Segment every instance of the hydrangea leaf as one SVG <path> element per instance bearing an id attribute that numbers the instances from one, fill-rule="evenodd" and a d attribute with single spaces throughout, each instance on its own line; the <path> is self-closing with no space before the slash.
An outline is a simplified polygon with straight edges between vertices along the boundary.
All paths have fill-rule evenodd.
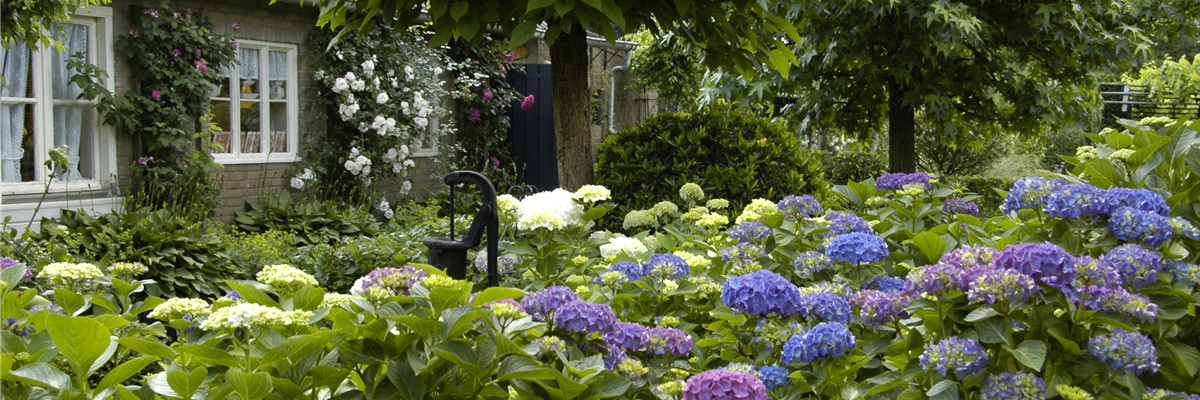
<path id="1" fill-rule="evenodd" d="M 1019 363 L 1040 372 L 1045 360 L 1047 349 L 1045 343 L 1039 340 L 1025 340 L 1017 346 L 1017 348 L 1012 350 L 1012 353 Z"/>

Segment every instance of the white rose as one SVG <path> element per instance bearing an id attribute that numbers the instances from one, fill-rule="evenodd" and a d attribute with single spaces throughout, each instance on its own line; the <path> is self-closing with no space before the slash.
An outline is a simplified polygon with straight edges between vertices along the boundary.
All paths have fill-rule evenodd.
<path id="1" fill-rule="evenodd" d="M 291 186 L 296 189 L 299 190 L 303 189 L 304 185 L 305 185 L 304 180 L 303 180 L 299 177 L 293 177 L 291 180 Z"/>
<path id="2" fill-rule="evenodd" d="M 380 104 L 385 104 L 388 102 L 389 98 L 387 94 L 388 93 L 380 93 L 376 98 L 376 102 Z"/>

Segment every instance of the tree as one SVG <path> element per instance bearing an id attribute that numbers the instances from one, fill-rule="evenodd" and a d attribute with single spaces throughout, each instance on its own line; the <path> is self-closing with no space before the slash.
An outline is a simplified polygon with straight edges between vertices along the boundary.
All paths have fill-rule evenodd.
<path id="1" fill-rule="evenodd" d="M 82 7 L 109 3 L 110 0 L 0 0 L 0 44 L 7 48 L 14 42 L 23 42 L 31 48 L 37 46 L 39 42 L 46 46 L 55 45 L 61 52 L 61 44 L 53 40 L 50 35 L 50 29 L 55 25 L 65 22 L 70 18 L 70 14 Z"/>
<path id="2" fill-rule="evenodd" d="M 798 100 L 793 109 L 811 124 L 829 123 L 861 136 L 888 121 L 891 171 L 912 172 L 917 165 L 914 143 L 914 112 L 921 110 L 949 132 L 955 131 L 954 118 L 999 123 L 1010 130 L 1029 131 L 1044 125 L 1074 122 L 1097 97 L 1091 89 L 1096 81 L 1092 72 L 1113 62 L 1124 67 L 1137 56 L 1147 56 L 1153 43 L 1151 33 L 1155 28 L 1186 23 L 1197 10 L 1196 2 L 1145 0 L 1046 0 L 1042 1 L 920 0 L 897 2 L 875 2 L 864 0 L 834 0 L 792 3 L 776 11 L 795 23 L 803 38 L 792 46 L 800 65 L 789 78 L 766 73 L 744 89 L 765 96 L 788 92 Z"/>
<path id="3" fill-rule="evenodd" d="M 788 47 L 778 37 L 788 36 L 797 42 L 800 38 L 788 22 L 767 12 L 780 0 L 695 1 L 691 0 L 654 1 L 636 0 L 470 0 L 382 0 L 367 2 L 351 0 L 317 0 L 322 10 L 318 25 L 346 29 L 368 29 L 376 23 L 388 20 L 397 25 L 413 23 L 426 10 L 435 34 L 431 44 L 438 45 L 460 37 L 478 42 L 489 25 L 499 27 L 510 39 L 510 46 L 521 45 L 534 37 L 539 24 L 546 24 L 544 37 L 550 48 L 553 79 L 552 88 L 560 185 L 572 190 L 592 181 L 593 172 L 591 142 L 586 130 L 590 100 L 586 91 L 588 66 L 587 31 L 595 32 L 614 42 L 620 32 L 631 32 L 643 26 L 656 33 L 666 30 L 682 37 L 709 53 L 722 55 L 708 58 L 711 66 L 747 72 L 758 70 L 761 64 L 767 64 L 785 76 L 797 61 Z"/>

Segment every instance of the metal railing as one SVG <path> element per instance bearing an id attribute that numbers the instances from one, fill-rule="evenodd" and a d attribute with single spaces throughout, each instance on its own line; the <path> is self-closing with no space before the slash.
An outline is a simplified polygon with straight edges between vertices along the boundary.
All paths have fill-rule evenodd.
<path id="1" fill-rule="evenodd" d="M 1140 118 L 1150 116 L 1163 116 L 1195 118 L 1200 117 L 1200 103 L 1195 95 L 1188 102 L 1155 101 L 1152 97 L 1148 86 L 1119 83 L 1105 83 L 1100 85 L 1100 92 L 1106 105 L 1116 108 L 1113 112 L 1124 118 Z M 1170 96 L 1169 92 L 1165 94 L 1166 98 Z"/>

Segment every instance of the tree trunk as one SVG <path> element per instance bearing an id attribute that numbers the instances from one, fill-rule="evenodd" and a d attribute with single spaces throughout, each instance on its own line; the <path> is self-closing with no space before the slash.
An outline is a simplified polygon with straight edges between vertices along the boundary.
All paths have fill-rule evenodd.
<path id="1" fill-rule="evenodd" d="M 556 144 L 560 187 L 574 191 L 583 185 L 592 183 L 594 166 L 590 135 L 588 131 L 590 101 L 587 89 L 589 60 L 585 29 L 576 23 L 569 33 L 565 32 L 560 35 L 549 48 L 551 57 L 552 89 Z"/>
<path id="2" fill-rule="evenodd" d="M 914 110 L 912 104 L 906 104 L 903 100 L 904 95 L 908 92 L 908 88 L 894 79 L 889 79 L 888 85 L 889 109 L 889 171 L 895 173 L 901 172 L 911 173 L 916 171 L 917 157 L 915 146 L 915 133 Z"/>

